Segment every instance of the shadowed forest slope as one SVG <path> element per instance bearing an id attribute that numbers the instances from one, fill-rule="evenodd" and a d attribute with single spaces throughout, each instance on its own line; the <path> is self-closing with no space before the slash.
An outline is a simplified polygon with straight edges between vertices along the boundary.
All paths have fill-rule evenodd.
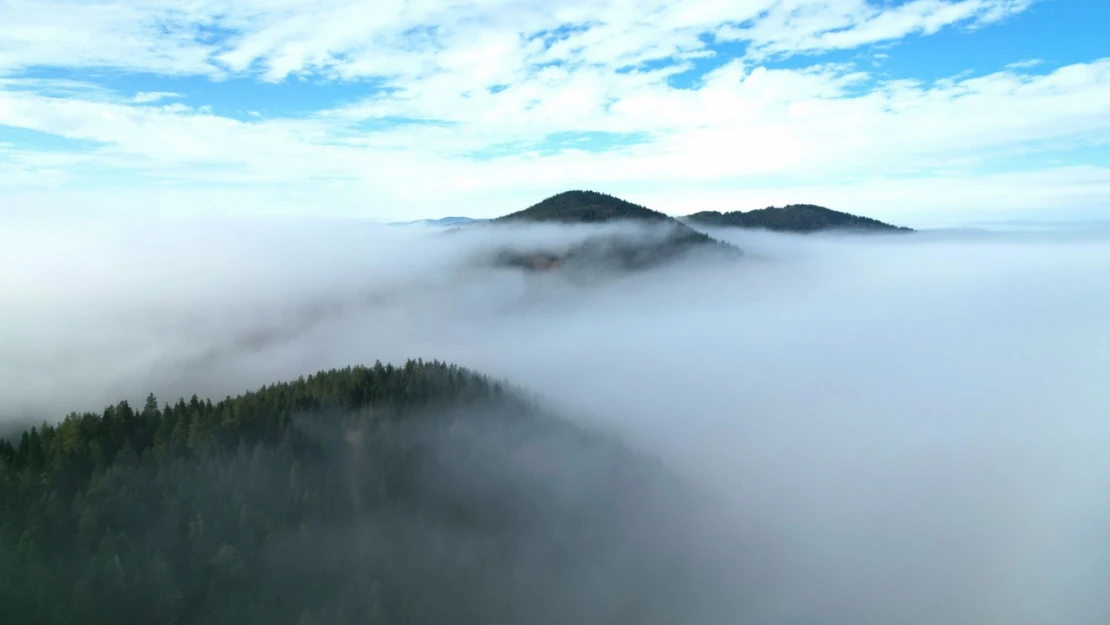
<path id="1" fill-rule="evenodd" d="M 97 414 L 73 414 L 58 425 L 42 425 L 0 445 L 0 620 L 10 625 L 197 623 L 211 624 L 456 623 L 466 624 L 573 623 L 676 623 L 705 586 L 681 563 L 691 554 L 673 511 L 687 508 L 660 468 L 609 439 L 551 416 L 500 384 L 452 365 L 411 361 L 402 367 L 378 365 L 329 371 L 215 403 L 195 397 L 162 406 L 152 397 L 137 411 L 124 401 Z"/>

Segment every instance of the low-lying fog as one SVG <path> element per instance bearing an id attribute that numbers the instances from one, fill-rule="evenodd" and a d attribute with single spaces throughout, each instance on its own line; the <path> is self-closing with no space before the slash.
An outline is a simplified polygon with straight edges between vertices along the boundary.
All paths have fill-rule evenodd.
<path id="1" fill-rule="evenodd" d="M 1110 618 L 1110 235 L 1060 231 L 1008 233 L 938 232 L 891 236 L 790 236 L 744 231 L 712 231 L 749 252 L 738 262 L 696 260 L 618 279 L 579 281 L 484 266 L 495 246 L 561 244 L 586 236 L 583 228 L 476 229 L 446 233 L 417 227 L 389 228 L 354 223 L 223 221 L 136 223 L 7 223 L 0 232 L 0 420 L 57 419 L 70 410 L 96 410 L 123 397 L 223 396 L 329 367 L 420 357 L 455 362 L 516 383 L 613 430 L 705 485 L 720 498 L 719 517 L 706 520 L 706 531 L 750 545 L 736 571 L 739 596 L 760 597 L 752 622 L 772 624 L 1096 625 Z"/>

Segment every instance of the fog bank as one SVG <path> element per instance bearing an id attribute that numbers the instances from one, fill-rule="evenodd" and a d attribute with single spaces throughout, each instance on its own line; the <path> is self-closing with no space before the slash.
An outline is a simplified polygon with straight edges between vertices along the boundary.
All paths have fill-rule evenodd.
<path id="1" fill-rule="evenodd" d="M 890 236 L 792 236 L 746 231 L 712 231 L 750 253 L 740 262 L 689 261 L 646 272 L 584 283 L 488 266 L 489 250 L 506 246 L 566 246 L 595 232 L 585 228 L 468 229 L 456 232 L 328 222 L 221 221 L 56 223 L 23 220 L 0 227 L 0 420 L 57 419 L 69 410 L 93 410 L 124 397 L 230 394 L 325 368 L 419 357 L 450 361 L 510 380 L 559 404 L 572 416 L 609 429 L 706 487 L 718 502 L 719 517 L 705 519 L 705 531 L 728 549 L 741 544 L 743 557 L 719 574 L 733 577 L 753 623 L 953 625 L 1110 622 L 1110 384 L 1110 237 L 1103 233 L 966 231 Z"/>

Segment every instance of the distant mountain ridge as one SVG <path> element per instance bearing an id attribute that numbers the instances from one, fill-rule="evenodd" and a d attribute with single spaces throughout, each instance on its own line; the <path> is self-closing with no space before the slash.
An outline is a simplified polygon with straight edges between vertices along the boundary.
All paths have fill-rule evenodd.
<path id="1" fill-rule="evenodd" d="M 586 190 L 571 190 L 556 194 L 522 210 L 491 219 L 480 219 L 458 216 L 390 223 L 389 226 L 423 225 L 441 227 L 456 227 L 488 222 L 507 223 L 515 222 L 602 223 L 615 221 L 672 222 L 680 229 L 689 229 L 690 224 L 720 227 L 756 228 L 782 232 L 812 232 L 834 230 L 913 232 L 911 228 L 897 226 L 871 218 L 834 210 L 817 205 L 797 204 L 744 211 L 721 212 L 717 211 L 702 211 L 678 218 L 608 194 Z"/>
<path id="2" fill-rule="evenodd" d="M 450 232 L 473 224 L 485 227 L 526 223 L 570 224 L 602 224 L 614 222 L 640 223 L 650 227 L 639 236 L 624 230 L 592 235 L 569 248 L 551 245 L 538 245 L 528 250 L 508 245 L 492 251 L 493 265 L 536 271 L 573 268 L 589 274 L 599 269 L 632 270 L 652 267 L 677 259 L 695 251 L 735 257 L 744 254 L 738 247 L 718 240 L 692 226 L 759 228 L 775 231 L 805 233 L 834 230 L 868 232 L 913 232 L 908 228 L 899 227 L 873 219 L 806 204 L 772 207 L 744 212 L 727 212 L 705 211 L 678 218 L 608 194 L 586 190 L 570 190 L 553 195 L 522 210 L 487 220 L 456 217 L 409 222 L 445 226 Z"/>
<path id="3" fill-rule="evenodd" d="M 436 219 L 426 219 L 403 222 L 392 222 L 387 225 L 394 226 L 423 225 L 445 227 L 460 226 L 487 221 L 486 219 L 478 219 L 462 216 L 449 216 Z"/>
<path id="4" fill-rule="evenodd" d="M 743 212 L 739 211 L 728 212 L 706 211 L 695 213 L 684 217 L 685 221 L 705 226 L 755 228 L 783 232 L 805 233 L 834 230 L 843 230 L 877 232 L 913 232 L 910 228 L 896 226 L 878 220 L 808 204 L 796 204 L 779 208 L 771 207 Z"/>

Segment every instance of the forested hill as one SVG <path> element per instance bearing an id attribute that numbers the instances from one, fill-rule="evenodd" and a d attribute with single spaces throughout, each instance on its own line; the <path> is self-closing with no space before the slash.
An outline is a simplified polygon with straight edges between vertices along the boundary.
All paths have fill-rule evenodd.
<path id="1" fill-rule="evenodd" d="M 672 220 L 668 215 L 624 200 L 610 195 L 593 191 L 571 190 L 552 196 L 526 209 L 500 217 L 495 221 L 547 221 L 573 223 L 599 223 L 620 220 L 643 220 L 661 222 Z"/>
<path id="2" fill-rule="evenodd" d="M 57 425 L 44 425 L 0 446 L 0 624 L 191 624 L 222 625 L 445 624 L 678 623 L 707 586 L 681 564 L 694 556 L 676 514 L 688 508 L 661 470 L 608 439 L 551 416 L 493 381 L 453 366 L 415 361 L 400 367 L 378 365 L 325 372 L 213 403 L 196 397 L 161 406 L 152 396 L 137 410 L 124 401 L 97 414 L 73 414 Z"/>
<path id="3" fill-rule="evenodd" d="M 600 224 L 620 221 L 645 224 L 659 230 L 654 237 L 620 236 L 596 237 L 568 251 L 559 253 L 549 250 L 503 253 L 498 256 L 498 263 L 533 269 L 549 269 L 571 265 L 592 271 L 601 268 L 637 269 L 651 267 L 684 256 L 694 250 L 732 256 L 741 254 L 739 249 L 716 240 L 663 213 L 600 192 L 575 190 L 557 194 L 523 210 L 492 220 L 494 224 L 529 223 Z"/>
<path id="4" fill-rule="evenodd" d="M 744 212 L 739 211 L 723 213 L 714 211 L 699 212 L 684 217 L 688 222 L 707 226 L 728 227 L 757 228 L 783 232 L 797 232 L 804 233 L 831 230 L 847 230 L 877 232 L 912 232 L 909 228 L 895 226 L 873 219 L 837 211 L 814 205 L 789 205 L 781 208 L 771 207 Z"/>

